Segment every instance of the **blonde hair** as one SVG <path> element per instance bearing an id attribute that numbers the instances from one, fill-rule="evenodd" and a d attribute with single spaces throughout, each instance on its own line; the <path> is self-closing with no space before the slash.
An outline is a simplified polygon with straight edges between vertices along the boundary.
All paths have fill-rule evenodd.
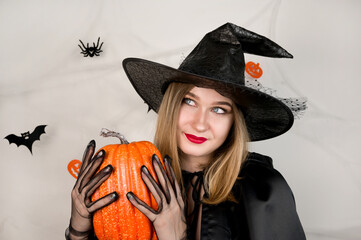
<path id="1" fill-rule="evenodd" d="M 204 181 L 206 190 L 209 198 L 203 199 L 203 202 L 209 204 L 217 204 L 227 200 L 235 201 L 231 191 L 234 184 L 237 179 L 241 166 L 245 159 L 248 151 L 248 144 L 249 138 L 243 115 L 236 105 L 233 102 L 233 108 L 234 122 L 226 140 L 220 148 L 215 151 L 213 158 L 204 171 Z M 158 119 L 154 142 L 162 154 L 168 154 L 172 159 L 172 166 L 178 182 L 183 186 L 182 171 L 180 164 L 181 159 L 177 145 L 177 139 L 176 132 L 180 106 L 184 97 L 195 85 L 174 82 L 170 84 L 164 96 L 158 112 Z"/>

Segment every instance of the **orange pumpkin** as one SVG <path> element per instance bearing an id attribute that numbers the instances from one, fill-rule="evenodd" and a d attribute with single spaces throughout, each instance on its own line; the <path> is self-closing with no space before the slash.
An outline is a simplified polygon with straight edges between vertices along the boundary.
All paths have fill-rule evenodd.
<path id="1" fill-rule="evenodd" d="M 255 78 L 259 78 L 263 75 L 263 71 L 261 67 L 260 68 L 259 63 L 255 64 L 255 63 L 250 61 L 250 62 L 247 63 L 245 67 L 246 72 L 252 77 Z"/>
<path id="2" fill-rule="evenodd" d="M 158 206 L 155 200 L 141 178 L 140 171 L 141 166 L 145 165 L 153 177 L 157 180 L 152 164 L 152 155 L 156 154 L 161 160 L 161 156 L 158 150 L 152 143 L 145 141 L 108 145 L 102 148 L 105 150 L 105 157 L 100 169 L 104 168 L 110 163 L 114 169 L 110 177 L 99 187 L 92 197 L 92 202 L 112 192 L 116 191 L 119 195 L 119 199 L 113 203 L 96 212 L 93 217 L 94 232 L 99 240 L 136 239 L 157 239 L 154 229 L 148 218 L 132 205 L 126 197 L 127 192 L 131 191 L 147 204 L 157 211 Z"/>

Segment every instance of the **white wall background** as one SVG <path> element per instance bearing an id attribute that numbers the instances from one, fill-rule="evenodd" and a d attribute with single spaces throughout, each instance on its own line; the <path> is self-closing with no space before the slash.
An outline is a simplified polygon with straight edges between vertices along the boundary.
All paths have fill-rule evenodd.
<path id="1" fill-rule="evenodd" d="M 290 1 L 272 0 L 263 1 L 247 0 L 235 0 L 169 1 L 164 0 L 140 1 L 110 0 L 106 1 L 84 0 L 43 1 L 39 0 L 0 0 L 0 117 L 0 193 L 0 239 L 64 239 L 63 235 L 70 216 L 70 193 L 75 180 L 67 171 L 67 163 L 73 159 L 80 159 L 88 141 L 94 138 L 99 146 L 118 141 L 99 137 L 100 128 L 105 127 L 122 132 L 131 140 L 152 140 L 156 116 L 153 112 L 147 113 L 147 107 L 137 95 L 127 79 L 121 65 L 123 59 L 130 56 L 141 57 L 176 67 L 206 33 L 227 22 L 231 22 L 271 38 L 294 55 L 294 60 L 261 58 L 248 55 L 246 59 L 261 62 L 264 73 L 262 84 L 277 89 L 280 97 L 309 97 L 309 109 L 302 119 L 296 121 L 294 127 L 287 133 L 275 139 L 252 144 L 252 150 L 273 156 L 275 167 L 281 171 L 294 191 L 299 214 L 308 238 L 312 240 L 338 239 L 347 240 L 361 239 L 361 159 L 359 154 L 361 139 L 361 43 L 361 0 L 317 0 Z M 33 146 L 33 155 L 23 146 L 17 147 L 2 138 L 11 133 L 18 134 L 29 131 L 42 124 L 47 124 L 46 133 Z M 96 41 L 99 36 L 104 43 L 101 56 L 92 58 L 84 58 L 80 53 L 79 40 L 91 43 Z"/>

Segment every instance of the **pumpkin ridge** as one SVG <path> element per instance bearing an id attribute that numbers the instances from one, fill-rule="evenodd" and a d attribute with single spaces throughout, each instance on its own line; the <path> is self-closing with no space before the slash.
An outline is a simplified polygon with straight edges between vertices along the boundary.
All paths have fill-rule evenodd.
<path id="1" fill-rule="evenodd" d="M 136 148 L 142 160 L 142 165 L 146 166 L 149 171 L 150 172 L 154 172 L 153 169 L 151 162 L 151 155 L 152 155 L 149 149 L 144 143 L 145 142 L 140 142 L 136 143 Z M 153 226 L 149 219 L 143 215 L 139 219 L 140 222 L 150 230 L 146 232 L 144 231 L 138 231 L 139 234 L 143 234 L 138 236 L 139 239 L 151 239 L 151 237 Z M 141 183 L 146 187 L 138 189 L 142 191 L 140 194 L 143 196 L 143 201 L 148 205 L 152 207 L 153 207 L 151 201 L 152 195 L 148 189 L 147 191 L 147 188 L 144 182 Z M 153 175 L 154 178 L 154 174 L 150 174 Z"/>
<path id="2" fill-rule="evenodd" d="M 115 156 L 111 159 L 113 159 L 112 164 L 115 168 L 114 172 L 113 170 L 114 178 L 118 180 L 113 182 L 114 189 L 110 192 L 112 192 L 116 191 L 119 195 L 119 189 L 120 189 L 119 185 L 120 181 L 119 182 L 120 176 L 119 166 L 120 160 L 119 162 L 122 145 L 117 145 L 116 150 L 114 153 Z M 114 224 L 115 234 L 118 238 L 119 239 L 121 239 L 122 226 L 118 224 L 120 220 L 119 219 L 121 208 L 120 202 L 119 199 L 112 204 L 114 209 L 113 215 L 115 219 L 116 220 L 113 219 Z"/>
<path id="3" fill-rule="evenodd" d="M 127 169 L 123 166 L 122 162 L 123 163 L 122 159 L 127 157 L 126 154 L 125 145 L 117 145 L 116 153 L 116 157 L 112 158 L 112 163 L 115 168 L 113 173 L 116 173 L 114 177 L 117 180 L 114 182 L 117 182 L 115 190 L 119 195 L 119 199 L 115 202 L 117 206 L 117 212 L 113 213 L 117 218 L 116 224 L 115 224 L 118 230 L 118 234 L 117 232 L 118 238 L 116 239 L 122 239 L 122 234 L 124 234 L 124 223 L 119 219 L 124 213 L 124 201 L 125 203 L 124 196 L 124 189 L 122 186 L 124 185 L 124 181 L 121 176 L 126 176 L 126 174 L 121 174 Z M 117 223 L 121 222 L 121 224 Z"/>
<path id="4" fill-rule="evenodd" d="M 117 235 L 116 230 L 115 224 L 112 213 L 116 210 L 115 208 L 116 204 L 111 204 L 107 206 L 106 206 L 102 212 L 103 214 L 103 219 L 105 219 L 105 221 L 110 223 L 111 227 L 107 227 L 104 232 L 105 232 L 105 235 L 106 239 L 114 239 L 114 235 Z M 112 164 L 114 167 L 114 161 L 111 160 L 117 159 L 115 157 L 117 147 L 118 146 L 114 145 L 110 147 L 112 148 L 107 148 L 106 151 L 108 152 L 108 156 L 106 157 L 106 161 L 103 162 L 103 168 L 109 164 Z M 108 194 L 116 189 L 116 184 L 114 180 L 114 178 L 109 177 L 105 184 L 104 182 L 102 187 L 103 193 L 102 195 L 104 196 Z M 116 174 L 116 171 L 111 174 Z"/>
<path id="5" fill-rule="evenodd" d="M 134 189 L 134 192 L 142 201 L 147 202 L 144 195 L 144 191 L 141 191 L 146 189 L 146 187 L 141 177 L 141 173 L 140 170 L 142 165 L 144 165 L 143 158 L 139 150 L 138 146 L 138 142 L 133 142 L 135 143 L 132 143 L 130 152 L 132 153 L 132 157 L 128 159 L 134 162 L 132 165 L 132 171 L 134 171 L 134 174 L 133 185 L 132 189 Z M 140 223 L 135 226 L 136 230 L 136 235 L 137 239 L 142 239 L 144 238 L 140 238 L 139 233 L 141 231 L 140 226 L 144 224 L 144 219 L 142 218 L 146 217 L 137 209 L 135 208 L 134 207 L 136 223 Z M 136 163 L 135 159 L 137 159 Z"/>
<path id="6" fill-rule="evenodd" d="M 104 160 L 99 170 L 103 169 L 106 165 L 110 163 L 109 158 L 110 160 L 109 156 L 111 155 L 111 148 L 104 148 L 105 152 L 106 150 Z M 106 193 L 106 189 L 108 184 L 108 182 L 109 181 L 105 182 L 99 187 L 100 197 L 100 198 L 104 197 Z M 102 221 L 103 222 L 108 220 L 107 215 L 107 207 L 104 207 L 102 211 L 100 211 L 100 214 Z M 104 239 L 108 239 L 108 232 L 104 225 L 103 227 L 102 225 L 103 231 L 103 237 Z"/>
<path id="7" fill-rule="evenodd" d="M 128 175 L 127 182 L 125 188 L 127 188 L 127 192 L 132 191 L 136 194 L 136 190 L 134 186 L 137 180 L 136 177 L 136 169 L 134 169 L 136 164 L 135 159 L 137 159 L 134 155 L 133 151 L 133 147 L 134 143 L 131 143 L 125 146 L 127 146 L 127 151 L 126 151 L 128 155 L 127 160 L 127 172 L 128 170 L 127 177 Z M 127 227 L 127 239 L 131 239 L 131 237 L 136 235 L 136 224 L 132 224 L 132 223 L 136 223 L 136 211 L 137 211 L 133 205 L 127 200 L 127 205 L 129 208 L 128 215 L 130 218 L 132 220 L 127 222 L 130 223 Z"/>

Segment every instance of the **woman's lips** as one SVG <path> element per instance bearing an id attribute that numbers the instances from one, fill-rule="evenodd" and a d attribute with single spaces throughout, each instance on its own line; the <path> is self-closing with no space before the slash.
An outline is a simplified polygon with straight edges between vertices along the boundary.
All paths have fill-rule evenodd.
<path id="1" fill-rule="evenodd" d="M 206 140 L 207 142 L 207 138 L 202 137 L 198 137 L 191 134 L 185 134 L 185 135 L 190 142 L 197 144 L 201 144 L 205 142 Z"/>

